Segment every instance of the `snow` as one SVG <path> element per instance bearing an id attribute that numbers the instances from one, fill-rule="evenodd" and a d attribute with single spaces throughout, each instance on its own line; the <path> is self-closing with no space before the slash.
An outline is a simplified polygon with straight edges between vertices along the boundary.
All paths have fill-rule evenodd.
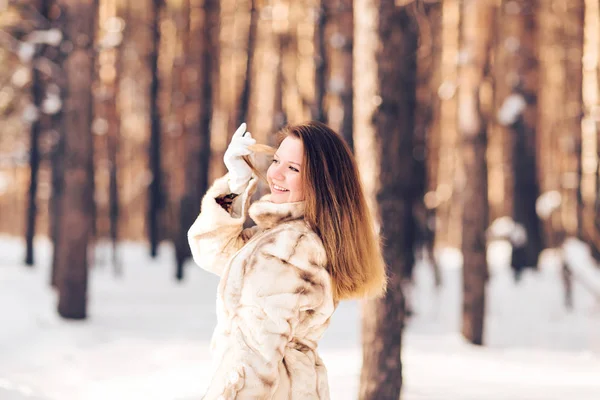
<path id="1" fill-rule="evenodd" d="M 62 102 L 60 96 L 56 94 L 48 92 L 42 103 L 42 110 L 45 114 L 50 115 L 54 115 L 58 113 L 62 108 Z"/>
<path id="2" fill-rule="evenodd" d="M 521 46 L 520 39 L 514 36 L 510 36 L 506 38 L 504 42 L 504 46 L 507 51 L 511 53 L 515 53 L 519 50 Z"/>
<path id="3" fill-rule="evenodd" d="M 536 213 L 541 219 L 545 220 L 560 206 L 562 202 L 562 198 L 560 192 L 556 191 L 547 191 L 542 194 L 537 198 L 536 203 Z"/>
<path id="4" fill-rule="evenodd" d="M 508 239 L 514 246 L 523 247 L 527 242 L 527 233 L 523 225 L 516 222 L 510 217 L 504 215 L 503 217 L 497 218 L 490 226 L 487 231 L 488 238 L 492 238 L 501 239 L 501 238 Z"/>
<path id="5" fill-rule="evenodd" d="M 98 45 L 101 49 L 106 49 L 117 48 L 122 43 L 123 39 L 123 33 L 120 31 L 109 31 L 99 40 Z"/>
<path id="6" fill-rule="evenodd" d="M 121 32 L 125 29 L 126 24 L 123 18 L 113 16 L 108 18 L 104 21 L 104 29 L 108 32 Z"/>
<path id="7" fill-rule="evenodd" d="M 35 105 L 30 103 L 31 104 L 27 104 L 22 113 L 22 119 L 27 123 L 31 124 L 38 120 L 39 116 L 39 112 L 36 106 Z"/>
<path id="8" fill-rule="evenodd" d="M 35 54 L 36 49 L 34 44 L 26 42 L 20 42 L 17 50 L 17 54 L 19 58 L 19 59 L 22 63 L 26 64 L 30 63 L 33 58 Z"/>
<path id="9" fill-rule="evenodd" d="M 439 87 L 437 93 L 438 93 L 438 97 L 442 100 L 450 100 L 454 96 L 457 91 L 457 87 L 456 82 L 445 80 Z"/>
<path id="10" fill-rule="evenodd" d="M 342 94 L 346 88 L 344 77 L 339 75 L 333 75 L 328 82 L 328 91 L 333 94 L 338 95 Z"/>
<path id="11" fill-rule="evenodd" d="M 20 239 L 0 238 L 0 398 L 4 400 L 99 399 L 189 400 L 200 398 L 210 378 L 204 374 L 210 363 L 208 345 L 216 319 L 214 308 L 217 278 L 187 263 L 185 282 L 174 281 L 173 249 L 166 245 L 160 246 L 158 259 L 150 260 L 146 246 L 129 242 L 120 246 L 120 257 L 124 266 L 124 275 L 117 279 L 110 264 L 111 256 L 108 246 L 100 246 L 95 254 L 96 264 L 90 274 L 89 297 L 89 318 L 85 321 L 63 321 L 55 313 L 56 295 L 48 286 L 50 247 L 42 238 L 36 242 L 37 267 L 29 268 L 20 264 L 25 250 Z M 462 254 L 456 249 L 443 249 L 438 253 L 444 286 L 436 291 L 431 267 L 420 263 L 415 270 L 416 287 L 411 292 L 415 315 L 408 321 L 403 340 L 404 400 L 496 400 L 562 400 L 566 399 L 597 400 L 600 396 L 600 303 L 574 280 L 574 311 L 565 311 L 560 274 L 560 250 L 547 250 L 541 255 L 539 272 L 526 271 L 517 285 L 507 264 L 510 259 L 510 244 L 504 241 L 497 241 L 489 245 L 490 272 L 485 339 L 486 347 L 470 346 L 460 337 L 460 299 Z M 327 366 L 333 400 L 356 399 L 361 365 L 360 328 L 360 307 L 358 302 L 343 302 L 333 316 L 331 325 L 320 345 L 321 354 Z M 581 245 L 565 249 L 568 259 L 587 265 L 586 271 L 593 271 Z"/>
<path id="12" fill-rule="evenodd" d="M 344 35 L 339 32 L 335 32 L 330 36 L 329 43 L 334 49 L 342 49 L 348 42 L 348 40 L 345 35 Z"/>
<path id="13" fill-rule="evenodd" d="M 522 95 L 513 93 L 506 98 L 502 104 L 498 112 L 497 117 L 499 123 L 504 126 L 508 126 L 514 124 L 518 119 L 525 109 L 527 104 L 525 100 Z"/>
<path id="14" fill-rule="evenodd" d="M 580 282 L 584 282 L 587 289 L 593 293 L 600 302 L 600 269 L 594 267 L 595 261 L 591 255 L 590 249 L 588 245 L 574 238 L 568 238 L 563 245 L 563 249 L 566 262 L 570 270 L 573 274 Z"/>
<path id="15" fill-rule="evenodd" d="M 108 132 L 109 126 L 107 119 L 100 117 L 96 117 L 93 122 L 92 125 L 92 131 L 95 135 L 102 136 L 106 134 Z"/>
<path id="16" fill-rule="evenodd" d="M 16 68 L 13 74 L 12 73 L 11 81 L 13 85 L 19 88 L 23 88 L 32 81 L 31 69 L 24 66 L 21 66 Z"/>
<path id="17" fill-rule="evenodd" d="M 48 30 L 37 30 L 32 32 L 27 36 L 26 41 L 33 44 L 47 44 L 51 46 L 58 46 L 61 42 L 63 38 L 63 34 L 58 28 L 53 28 Z"/>

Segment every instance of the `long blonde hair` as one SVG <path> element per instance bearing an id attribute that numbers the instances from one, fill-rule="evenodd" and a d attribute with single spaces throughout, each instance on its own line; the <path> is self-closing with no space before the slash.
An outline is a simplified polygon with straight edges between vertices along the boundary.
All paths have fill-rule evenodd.
<path id="1" fill-rule="evenodd" d="M 305 219 L 309 225 L 321 238 L 327 255 L 329 272 L 332 278 L 333 295 L 335 300 L 381 296 L 386 290 L 386 272 L 379 241 L 366 201 L 355 160 L 348 146 L 341 137 L 326 125 L 318 122 L 310 122 L 305 124 L 284 127 L 280 133 L 281 137 L 291 136 L 301 140 L 304 148 L 304 165 L 301 171 L 305 185 Z M 254 151 L 273 154 L 274 149 L 261 145 L 255 145 Z"/>

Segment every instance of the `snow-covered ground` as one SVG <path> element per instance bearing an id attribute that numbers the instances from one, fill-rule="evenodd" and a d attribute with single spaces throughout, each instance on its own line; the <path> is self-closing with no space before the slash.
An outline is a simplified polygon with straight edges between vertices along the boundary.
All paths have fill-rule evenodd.
<path id="1" fill-rule="evenodd" d="M 115 279 L 107 250 L 97 250 L 97 266 L 91 271 L 89 293 L 89 319 L 78 322 L 63 321 L 55 314 L 56 294 L 48 287 L 50 251 L 47 241 L 37 241 L 37 266 L 32 269 L 22 266 L 23 246 L 20 240 L 3 237 L 0 241 L 0 400 L 87 400 L 104 399 L 184 400 L 199 399 L 207 383 L 208 345 L 216 319 L 214 309 L 217 278 L 189 264 L 184 283 L 174 282 L 172 247 L 162 246 L 157 260 L 150 260 L 145 247 L 130 243 L 121 247 L 124 275 Z M 435 291 L 431 270 L 426 263 L 416 268 L 416 289 L 410 294 L 416 314 L 408 322 L 404 337 L 404 400 L 600 400 L 600 302 L 576 281 L 574 289 L 574 311 L 565 311 L 557 251 L 544 252 L 541 271 L 526 273 L 519 284 L 514 283 L 506 267 L 508 252 L 506 243 L 499 242 L 490 248 L 491 278 L 488 289 L 485 347 L 470 346 L 460 338 L 460 253 L 450 249 L 440 252 L 444 285 L 439 291 Z M 361 361 L 359 328 L 360 306 L 356 301 L 340 305 L 321 344 L 322 357 L 328 366 L 332 400 L 356 399 Z M 599 282 L 599 272 L 591 268 L 583 246 L 574 241 L 567 250 L 567 258 L 577 265 L 582 281 Z"/>

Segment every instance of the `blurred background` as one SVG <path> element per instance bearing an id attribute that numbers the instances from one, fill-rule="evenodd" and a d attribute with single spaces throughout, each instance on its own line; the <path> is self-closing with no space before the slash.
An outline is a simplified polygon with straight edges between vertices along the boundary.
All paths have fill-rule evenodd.
<path id="1" fill-rule="evenodd" d="M 222 156 L 236 127 L 244 120 L 259 143 L 276 145 L 276 133 L 283 125 L 315 120 L 326 122 L 351 144 L 383 241 L 391 288 L 383 300 L 342 303 L 322 344 L 335 399 L 461 399 L 597 399 L 600 394 L 600 162 L 599 99 L 600 4 L 591 0 L 0 0 L 0 335 L 0 398 L 74 399 L 113 398 L 199 399 L 208 381 L 210 333 L 215 323 L 215 293 L 218 280 L 193 266 L 185 234 L 199 212 L 200 200 L 212 181 L 225 173 Z M 268 158 L 257 161 L 266 169 Z"/>

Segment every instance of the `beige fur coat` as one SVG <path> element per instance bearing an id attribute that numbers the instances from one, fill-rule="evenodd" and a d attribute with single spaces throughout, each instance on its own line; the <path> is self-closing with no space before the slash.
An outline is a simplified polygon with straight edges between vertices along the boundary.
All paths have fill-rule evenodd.
<path id="1" fill-rule="evenodd" d="M 252 179 L 244 192 L 232 200 L 226 176 L 217 180 L 203 198 L 201 212 L 187 234 L 194 260 L 201 267 L 221 277 L 217 294 L 217 313 L 218 321 L 211 344 L 214 366 L 210 385 L 205 395 L 204 400 L 257 399 L 293 400 L 300 399 L 330 399 L 326 369 L 317 352 L 317 342 L 322 336 L 337 305 L 333 300 L 330 276 L 326 269 L 326 255 L 321 241 L 303 220 L 304 202 L 277 204 L 270 202 L 268 195 L 250 205 L 250 199 L 256 187 L 256 178 Z M 244 230 L 243 225 L 248 214 L 257 225 Z"/>

